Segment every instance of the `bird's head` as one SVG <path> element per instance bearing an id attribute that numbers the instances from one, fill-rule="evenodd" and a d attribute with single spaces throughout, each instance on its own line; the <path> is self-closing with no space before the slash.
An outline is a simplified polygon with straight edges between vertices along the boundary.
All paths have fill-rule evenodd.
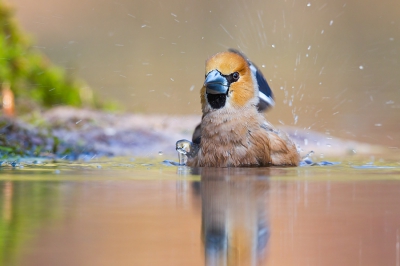
<path id="1" fill-rule="evenodd" d="M 203 111 L 220 109 L 225 108 L 240 108 L 249 105 L 257 105 L 258 101 L 258 90 L 255 86 L 250 67 L 248 61 L 242 56 L 240 54 L 228 51 L 216 54 L 206 61 L 206 75 L 204 84 L 201 91 L 201 99 Z"/>

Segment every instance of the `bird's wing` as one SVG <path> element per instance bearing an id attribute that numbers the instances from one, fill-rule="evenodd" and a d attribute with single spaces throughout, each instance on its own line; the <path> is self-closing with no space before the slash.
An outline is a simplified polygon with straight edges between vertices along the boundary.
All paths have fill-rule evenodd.
<path id="1" fill-rule="evenodd" d="M 228 51 L 238 54 L 243 57 L 247 61 L 252 72 L 252 73 L 256 79 L 258 87 L 259 93 L 259 98 L 260 100 L 258 106 L 258 111 L 263 112 L 272 107 L 275 105 L 273 93 L 266 80 L 259 68 L 244 55 L 244 54 L 237 50 L 232 48 Z"/>
<path id="2" fill-rule="evenodd" d="M 261 128 L 266 130 L 267 132 L 271 132 L 277 134 L 277 136 L 280 132 L 280 131 L 276 129 L 267 121 L 263 121 L 260 125 Z"/>

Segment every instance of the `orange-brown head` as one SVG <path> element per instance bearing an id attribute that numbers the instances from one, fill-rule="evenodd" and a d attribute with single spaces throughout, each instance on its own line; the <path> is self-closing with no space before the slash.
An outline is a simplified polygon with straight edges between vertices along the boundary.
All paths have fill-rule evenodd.
<path id="1" fill-rule="evenodd" d="M 255 85 L 251 70 L 248 62 L 242 55 L 230 51 L 218 53 L 206 61 L 206 78 L 201 93 L 201 99 L 203 111 L 214 110 L 225 108 L 241 108 L 249 104 L 255 106 L 258 102 L 258 90 Z"/>

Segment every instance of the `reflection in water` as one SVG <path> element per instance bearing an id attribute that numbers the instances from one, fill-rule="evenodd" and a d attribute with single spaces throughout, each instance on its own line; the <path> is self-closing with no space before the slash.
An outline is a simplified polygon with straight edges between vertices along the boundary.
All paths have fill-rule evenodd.
<path id="1" fill-rule="evenodd" d="M 12 210 L 12 206 L 11 202 L 13 193 L 13 185 L 11 181 L 7 181 L 3 183 L 5 184 L 4 185 L 2 193 L 3 195 L 3 204 L 2 208 L 3 210 L 2 214 L 2 218 L 4 221 L 4 223 L 6 223 L 10 222 L 11 218 Z"/>
<path id="2" fill-rule="evenodd" d="M 203 168 L 201 171 L 201 183 L 200 187 L 202 202 L 202 240 L 204 248 L 206 265 L 257 265 L 264 260 L 267 242 L 269 237 L 268 212 L 267 206 L 268 200 L 269 181 L 268 177 L 269 173 L 268 169 L 256 172 L 252 175 L 248 174 L 253 172 L 248 169 L 228 168 Z"/>
<path id="3" fill-rule="evenodd" d="M 1 209 L 0 216 L 0 265 L 14 265 L 19 258 L 24 246 L 31 237 L 35 235 L 34 232 L 48 221 L 53 220 L 60 216 L 60 210 L 56 207 L 60 205 L 60 197 L 58 189 L 53 189 L 52 183 L 40 182 L 24 182 L 0 181 L 0 205 Z"/>
<path id="4" fill-rule="evenodd" d="M 0 182 L 0 265 L 17 265 L 30 266 L 55 265 L 59 266 L 82 265 L 88 266 L 129 265 L 141 266 L 154 265 L 172 266 L 229 265 L 328 265 L 400 265 L 399 247 L 400 231 L 400 172 L 398 168 L 384 169 L 357 169 L 342 166 L 323 167 L 222 169 L 203 169 L 190 173 L 190 167 L 151 167 L 147 166 L 124 169 L 79 170 L 74 173 L 63 171 L 56 175 L 52 171 L 48 174 L 26 169 L 10 172 L 14 175 L 3 175 L 8 170 L 3 170 Z"/>

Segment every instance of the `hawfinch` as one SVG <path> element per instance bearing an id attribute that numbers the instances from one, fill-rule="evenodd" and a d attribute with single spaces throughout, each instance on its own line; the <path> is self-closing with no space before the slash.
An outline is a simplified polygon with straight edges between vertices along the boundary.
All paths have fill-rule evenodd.
<path id="1" fill-rule="evenodd" d="M 177 141 L 176 149 L 187 156 L 186 166 L 197 167 L 233 167 L 256 166 L 298 166 L 300 157 L 295 144 L 285 133 L 275 129 L 260 112 L 273 105 L 272 93 L 267 83 L 259 70 L 242 54 L 234 50 L 230 50 L 216 54 L 206 61 L 206 74 L 204 84 L 200 92 L 203 117 L 199 129 L 200 136 L 191 142 L 184 140 Z"/>

